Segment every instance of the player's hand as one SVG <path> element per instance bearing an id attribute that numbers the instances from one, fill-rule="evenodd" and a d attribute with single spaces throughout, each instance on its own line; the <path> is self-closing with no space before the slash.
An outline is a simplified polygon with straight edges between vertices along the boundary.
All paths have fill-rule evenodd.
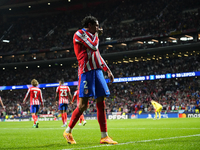
<path id="1" fill-rule="evenodd" d="M 107 71 L 108 75 L 108 76 L 111 82 L 115 81 L 114 80 L 114 77 L 111 71 L 109 70 Z"/>
<path id="2" fill-rule="evenodd" d="M 4 112 L 6 110 L 6 106 L 3 106 Z"/>
<path id="3" fill-rule="evenodd" d="M 98 36 L 101 36 L 103 33 L 103 28 L 102 27 L 98 29 Z"/>

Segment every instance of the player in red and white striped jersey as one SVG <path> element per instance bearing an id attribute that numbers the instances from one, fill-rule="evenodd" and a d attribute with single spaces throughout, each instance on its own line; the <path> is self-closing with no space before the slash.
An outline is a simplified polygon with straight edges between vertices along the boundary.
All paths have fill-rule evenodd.
<path id="1" fill-rule="evenodd" d="M 77 58 L 79 67 L 78 66 L 78 71 L 79 101 L 79 105 L 74 111 L 70 120 L 69 124 L 67 128 L 64 132 L 63 135 L 67 142 L 71 144 L 76 144 L 76 142 L 73 138 L 72 134 L 72 130 L 82 114 L 86 110 L 88 106 L 88 101 L 90 97 L 94 97 L 96 101 L 97 113 L 97 119 L 99 123 L 101 132 L 101 138 L 100 143 L 103 144 L 105 143 L 110 144 L 117 144 L 117 142 L 112 140 L 108 135 L 107 130 L 107 122 L 105 110 L 105 104 L 104 97 L 111 95 L 109 90 L 102 71 L 103 70 L 108 73 L 109 78 L 112 83 L 114 81 L 114 77 L 111 71 L 101 56 L 99 52 L 98 46 L 99 44 L 99 40 L 98 36 L 103 33 L 103 29 L 99 27 L 98 21 L 95 17 L 91 16 L 86 16 L 82 22 L 83 28 L 79 30 L 75 33 L 73 38 L 74 50 L 75 54 Z"/>
<path id="2" fill-rule="evenodd" d="M 77 57 L 79 67 L 78 70 L 78 75 L 96 69 L 102 69 L 106 72 L 109 69 L 104 60 L 101 56 L 98 49 L 99 41 L 98 34 L 92 34 L 84 29 L 82 29 L 78 30 L 74 35 L 73 41 L 74 45 L 74 50 Z"/>
<path id="3" fill-rule="evenodd" d="M 44 104 L 43 106 L 43 99 L 41 89 L 40 89 L 37 87 L 39 83 L 38 82 L 36 79 L 34 79 L 31 81 L 32 87 L 29 88 L 23 101 L 23 104 L 25 104 L 28 97 L 30 96 L 30 111 L 32 115 L 32 117 L 34 121 L 33 129 L 34 128 L 38 128 L 38 118 L 37 114 L 39 110 L 40 106 L 40 102 L 43 109 Z"/>
<path id="4" fill-rule="evenodd" d="M 79 90 L 76 90 L 74 93 L 74 95 L 72 101 L 72 105 L 74 101 L 77 100 L 77 108 L 79 105 Z M 85 119 L 84 120 L 84 116 L 83 113 L 80 117 L 79 121 L 80 120 L 79 126 L 80 125 L 82 125 L 82 120 L 83 122 L 83 126 L 87 123 Z M 89 100 L 88 102 L 88 107 L 89 105 Z"/>
<path id="5" fill-rule="evenodd" d="M 69 101 L 69 100 L 71 101 L 72 100 L 72 96 L 70 90 L 70 88 L 69 87 L 64 85 L 64 81 L 63 79 L 59 81 L 59 85 L 56 90 L 56 94 L 55 99 L 57 102 L 59 98 L 59 110 L 61 111 L 61 115 L 63 123 L 63 126 L 61 127 L 66 127 L 67 125 L 67 112 L 66 112 L 68 107 Z"/>

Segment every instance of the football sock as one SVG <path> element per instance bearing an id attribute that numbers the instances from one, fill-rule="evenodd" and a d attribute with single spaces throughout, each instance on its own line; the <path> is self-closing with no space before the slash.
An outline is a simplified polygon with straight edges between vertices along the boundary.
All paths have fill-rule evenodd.
<path id="1" fill-rule="evenodd" d="M 159 120 L 161 117 L 161 113 L 159 111 Z"/>
<path id="2" fill-rule="evenodd" d="M 83 113 L 80 117 L 80 122 L 81 124 L 83 120 L 84 122 L 84 118 Z"/>
<path id="3" fill-rule="evenodd" d="M 155 112 L 155 119 L 157 119 L 157 112 Z"/>
<path id="4" fill-rule="evenodd" d="M 101 132 L 101 138 L 103 138 L 109 135 L 108 134 L 107 132 L 106 132 Z"/>
<path id="5" fill-rule="evenodd" d="M 36 119 L 36 123 L 38 120 L 38 115 L 35 115 Z"/>
<path id="6" fill-rule="evenodd" d="M 65 114 L 63 112 L 61 115 L 63 123 L 64 125 L 65 123 Z"/>
<path id="7" fill-rule="evenodd" d="M 82 113 L 82 121 L 85 121 L 84 116 Z"/>
<path id="8" fill-rule="evenodd" d="M 72 130 L 73 128 L 76 124 L 83 112 L 80 112 L 79 108 L 77 107 L 72 114 L 68 127 L 69 126 Z"/>
<path id="9" fill-rule="evenodd" d="M 97 111 L 97 119 L 99 123 L 101 132 L 107 132 L 107 122 L 106 118 L 105 105 L 105 101 L 101 101 L 101 102 L 96 103 Z"/>
<path id="10" fill-rule="evenodd" d="M 33 113 L 32 117 L 34 121 L 34 124 L 36 124 L 36 115 L 34 114 Z"/>
<path id="11" fill-rule="evenodd" d="M 65 114 L 65 123 L 67 123 L 67 112 L 63 113 Z"/>

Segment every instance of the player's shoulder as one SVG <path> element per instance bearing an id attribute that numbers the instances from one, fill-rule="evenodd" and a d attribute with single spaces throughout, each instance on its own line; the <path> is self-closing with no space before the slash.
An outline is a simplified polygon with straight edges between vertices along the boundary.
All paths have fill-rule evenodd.
<path id="1" fill-rule="evenodd" d="M 80 29 L 75 32 L 74 37 L 79 36 L 83 34 L 84 34 L 84 33 L 83 29 Z"/>
<path id="2" fill-rule="evenodd" d="M 36 90 L 41 91 L 41 89 L 37 87 L 30 87 L 31 90 Z"/>

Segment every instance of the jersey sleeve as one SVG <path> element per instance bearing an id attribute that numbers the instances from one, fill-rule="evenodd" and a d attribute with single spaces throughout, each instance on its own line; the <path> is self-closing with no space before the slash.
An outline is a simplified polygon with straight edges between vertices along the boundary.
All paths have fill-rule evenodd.
<path id="1" fill-rule="evenodd" d="M 100 59 L 99 62 L 100 60 L 100 65 L 102 69 L 106 72 L 109 68 L 104 60 L 101 56 L 98 50 L 98 54 Z"/>
<path id="2" fill-rule="evenodd" d="M 80 30 L 78 31 L 74 34 L 74 38 L 75 42 L 77 42 L 81 43 L 86 47 L 91 50 L 96 51 L 98 49 L 99 41 L 98 36 L 95 35 L 94 40 L 91 40 L 89 37 L 84 31 Z"/>
<path id="3" fill-rule="evenodd" d="M 77 91 L 75 91 L 74 94 L 72 101 L 73 102 L 74 102 L 77 96 Z"/>
<path id="4" fill-rule="evenodd" d="M 59 91 L 59 87 L 56 88 L 56 93 L 60 92 Z"/>
<path id="5" fill-rule="evenodd" d="M 30 87 L 27 92 L 23 101 L 24 102 L 26 102 L 27 99 L 30 94 Z"/>

